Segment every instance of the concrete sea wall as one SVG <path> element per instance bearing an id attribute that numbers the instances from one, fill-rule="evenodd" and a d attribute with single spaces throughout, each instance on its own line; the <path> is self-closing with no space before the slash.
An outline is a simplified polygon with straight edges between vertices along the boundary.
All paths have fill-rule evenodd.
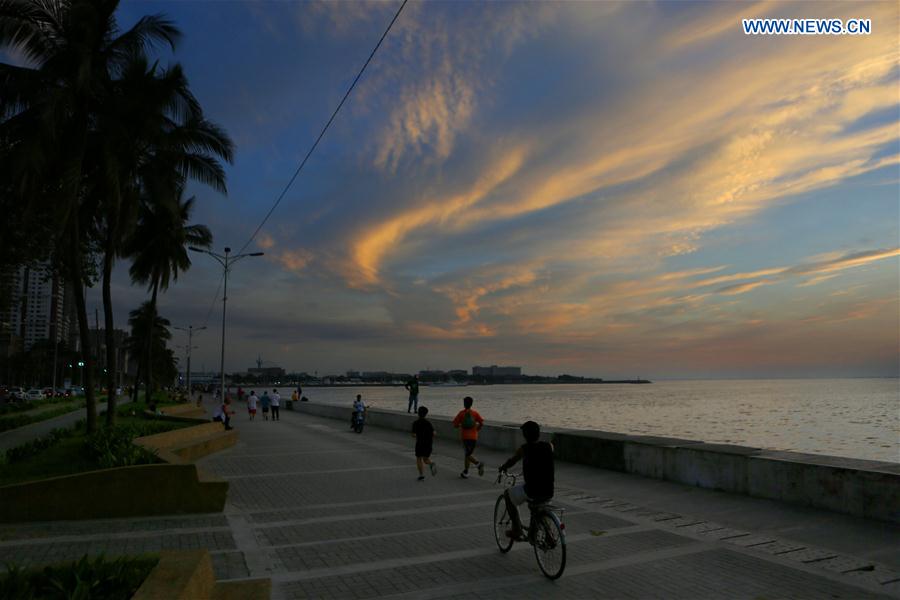
<path id="1" fill-rule="evenodd" d="M 829 456 L 797 453 L 673 438 L 634 435 L 606 432 L 546 428 L 544 435 L 553 441 L 559 460 L 645 476 L 701 487 L 819 508 L 871 519 L 900 522 L 900 464 Z M 523 442 L 517 423 L 491 422 L 480 433 L 479 444 L 493 449 L 511 452 Z M 404 412 L 371 409 L 367 418 L 368 425 L 409 432 L 413 416 Z M 303 402 L 293 405 L 296 411 L 318 416 L 346 420 L 349 428 L 350 407 Z M 429 415 L 439 438 L 454 439 L 459 435 L 448 417 Z"/>

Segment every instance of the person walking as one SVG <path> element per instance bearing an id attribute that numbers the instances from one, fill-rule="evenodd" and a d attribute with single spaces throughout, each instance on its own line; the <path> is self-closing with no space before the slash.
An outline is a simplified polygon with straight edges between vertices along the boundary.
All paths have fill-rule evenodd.
<path id="1" fill-rule="evenodd" d="M 418 408 L 418 419 L 413 422 L 412 429 L 412 436 L 416 439 L 415 448 L 416 464 L 418 472 L 418 481 L 425 481 L 424 466 L 428 465 L 432 476 L 435 476 L 437 471 L 436 465 L 432 462 L 430 458 L 433 448 L 433 439 L 436 435 L 433 425 L 426 419 L 428 412 L 428 408 L 423 406 Z"/>
<path id="2" fill-rule="evenodd" d="M 404 386 L 409 392 L 408 410 L 406 411 L 409 413 L 417 411 L 418 407 L 419 382 L 417 376 L 412 376 Z"/>
<path id="3" fill-rule="evenodd" d="M 464 468 L 460 475 L 461 478 L 468 478 L 468 472 L 470 464 L 477 466 L 479 476 L 483 476 L 485 465 L 475 457 L 474 453 L 477 443 L 479 431 L 482 429 L 484 421 L 480 414 L 472 408 L 473 402 L 473 398 L 468 396 L 463 399 L 464 409 L 457 414 L 453 421 L 453 426 L 461 430 L 461 438 L 463 443 L 465 456 L 464 461 Z"/>
<path id="4" fill-rule="evenodd" d="M 272 416 L 272 420 L 275 421 L 280 420 L 279 414 L 280 404 L 280 396 L 277 391 L 277 389 L 273 389 L 271 400 Z"/>
<path id="5" fill-rule="evenodd" d="M 250 394 L 248 398 L 248 410 L 250 421 L 254 420 L 257 411 L 257 407 L 259 400 L 254 391 L 251 390 Z"/>
<path id="6" fill-rule="evenodd" d="M 271 403 L 271 399 L 269 396 L 267 391 L 264 391 L 262 396 L 260 400 L 260 404 L 262 409 L 263 415 L 265 420 L 269 420 L 269 411 Z"/>

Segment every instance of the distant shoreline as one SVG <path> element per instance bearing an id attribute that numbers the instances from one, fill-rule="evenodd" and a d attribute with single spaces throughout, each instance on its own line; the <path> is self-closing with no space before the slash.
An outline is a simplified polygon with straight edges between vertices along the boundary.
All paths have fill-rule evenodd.
<path id="1" fill-rule="evenodd" d="M 461 385 L 432 384 L 420 382 L 420 387 L 478 387 L 498 385 L 558 385 L 575 384 L 579 385 L 612 384 L 652 384 L 652 381 L 643 379 L 632 379 L 628 380 L 601 380 L 579 381 L 560 381 L 556 380 L 538 381 L 502 381 L 486 383 L 474 382 Z M 370 383 L 304 383 L 299 385 L 304 388 L 337 387 L 341 388 L 360 387 L 404 387 L 405 383 L 385 383 L 374 382 Z M 270 384 L 276 387 L 297 387 L 297 385 L 285 384 Z M 252 384 L 239 384 L 243 385 L 254 385 Z"/>

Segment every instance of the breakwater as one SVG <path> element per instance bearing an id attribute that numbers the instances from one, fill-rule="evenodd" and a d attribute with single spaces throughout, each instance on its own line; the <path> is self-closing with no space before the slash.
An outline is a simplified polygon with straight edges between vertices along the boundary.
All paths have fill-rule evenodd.
<path id="1" fill-rule="evenodd" d="M 894 463 L 771 450 L 666 437 L 642 436 L 607 432 L 547 428 L 544 436 L 552 439 L 559 460 L 645 476 L 711 489 L 743 494 L 873 519 L 900 522 L 900 464 Z M 479 443 L 489 448 L 511 452 L 523 442 L 517 423 L 492 422 L 481 430 Z M 409 432 L 413 416 L 404 412 L 373 409 L 368 412 L 368 425 Z M 318 416 L 350 421 L 349 407 L 304 402 L 294 404 L 295 410 Z M 448 417 L 430 415 L 429 419 L 442 439 L 452 439 L 459 436 Z"/>

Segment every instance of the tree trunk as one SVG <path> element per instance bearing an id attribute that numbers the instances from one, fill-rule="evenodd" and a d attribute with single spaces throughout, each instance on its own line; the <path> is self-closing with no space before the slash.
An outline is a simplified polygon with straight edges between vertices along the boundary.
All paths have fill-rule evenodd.
<path id="1" fill-rule="evenodd" d="M 137 362 L 137 369 L 133 384 L 133 388 L 131 394 L 132 402 L 137 403 L 138 401 L 139 390 L 139 386 L 142 374 L 142 361 L 139 359 Z"/>
<path id="2" fill-rule="evenodd" d="M 76 215 L 73 219 L 70 256 L 68 260 L 70 264 L 69 276 L 74 288 L 73 293 L 75 298 L 81 348 L 82 360 L 84 361 L 82 386 L 84 387 L 86 407 L 86 424 L 88 433 L 93 433 L 97 429 L 96 408 L 93 381 L 93 361 L 91 355 L 91 335 L 86 308 L 84 293 L 84 283 L 81 260 L 82 259 L 78 219 Z"/>
<path id="3" fill-rule="evenodd" d="M 145 375 L 146 385 L 145 402 L 150 405 L 153 383 L 153 370 L 152 355 L 153 337 L 155 328 L 156 310 L 158 287 L 158 281 L 154 281 L 150 306 L 151 310 L 147 344 L 146 361 Z"/>
<path id="4" fill-rule="evenodd" d="M 83 257 L 84 251 L 82 247 L 80 218 L 81 210 L 80 193 L 88 124 L 89 104 L 87 97 L 82 95 L 76 104 L 76 109 L 69 122 L 74 124 L 71 137 L 65 145 L 67 148 L 65 166 L 61 172 L 62 196 L 66 206 L 61 219 L 65 240 L 60 246 L 67 255 L 61 259 L 62 265 L 67 265 L 67 276 L 73 286 L 80 337 L 82 358 L 84 362 L 82 384 L 85 395 L 87 432 L 92 433 L 97 430 L 96 407 L 93 380 L 93 362 L 91 350 L 91 335 L 85 303 Z"/>
<path id="5" fill-rule="evenodd" d="M 104 256 L 102 290 L 105 326 L 106 354 L 106 371 L 107 405 L 106 422 L 108 427 L 115 426 L 117 397 L 116 388 L 116 377 L 117 367 L 113 315 L 111 293 L 111 278 L 113 262 L 115 255 L 115 233 L 117 229 L 117 219 L 116 215 L 111 215 L 110 222 L 107 223 L 107 235 Z"/>

